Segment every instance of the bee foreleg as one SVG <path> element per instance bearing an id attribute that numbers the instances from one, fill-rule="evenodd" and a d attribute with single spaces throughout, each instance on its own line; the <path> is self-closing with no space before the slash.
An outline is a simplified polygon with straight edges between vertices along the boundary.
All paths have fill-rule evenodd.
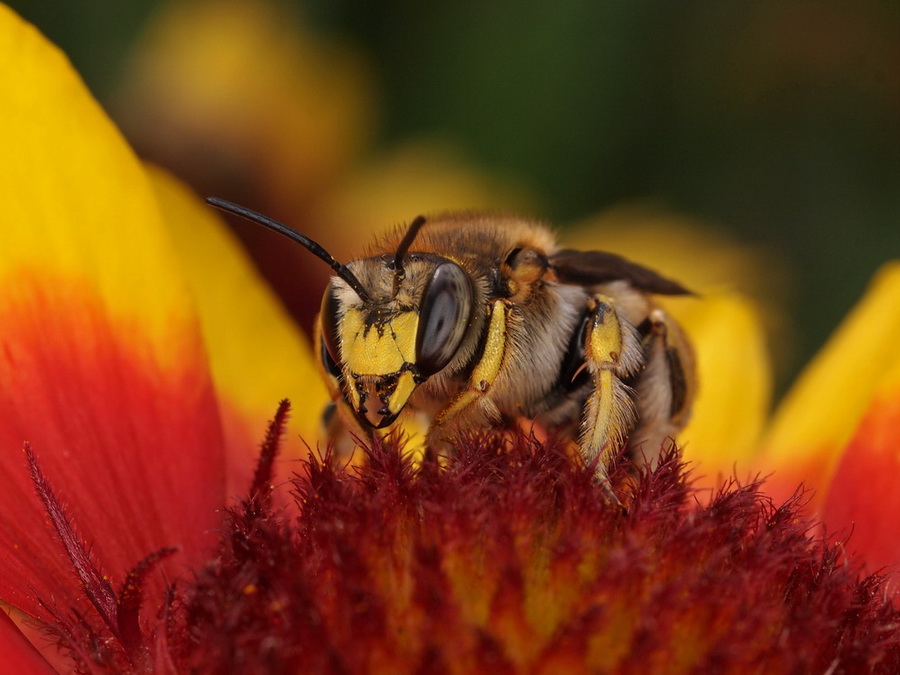
<path id="1" fill-rule="evenodd" d="M 469 409 L 478 401 L 484 401 L 486 395 L 500 372 L 506 349 L 507 329 L 506 331 L 507 306 L 505 300 L 499 299 L 491 303 L 486 339 L 481 356 L 473 369 L 466 388 L 456 396 L 436 415 L 429 437 L 429 441 L 441 435 L 441 430 L 463 411 Z M 487 412 L 489 417 L 497 414 L 496 408 Z"/>
<path id="2" fill-rule="evenodd" d="M 604 295 L 592 297 L 585 335 L 585 362 L 593 380 L 593 388 L 585 404 L 579 448 L 587 461 L 597 460 L 597 478 L 603 480 L 607 475 L 607 468 L 616 450 L 620 448 L 637 416 L 632 400 L 632 391 L 622 380 L 639 370 L 643 362 L 643 354 L 637 332 L 617 311 L 613 301 Z"/>
<path id="3" fill-rule="evenodd" d="M 689 344 L 678 325 L 663 310 L 656 308 L 649 314 L 650 328 L 642 342 L 646 365 L 635 384 L 636 400 L 639 422 L 629 439 L 629 450 L 636 461 L 646 461 L 652 465 L 660 454 L 663 444 L 684 427 L 688 420 L 695 387 L 693 354 Z"/>

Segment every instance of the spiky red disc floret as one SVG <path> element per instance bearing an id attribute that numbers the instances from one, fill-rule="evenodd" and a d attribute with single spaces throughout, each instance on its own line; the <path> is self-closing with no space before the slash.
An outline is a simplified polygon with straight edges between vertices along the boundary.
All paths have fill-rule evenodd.
<path id="1" fill-rule="evenodd" d="M 572 459 L 559 444 L 498 432 L 461 438 L 454 458 L 443 465 L 428 461 L 417 468 L 394 437 L 367 447 L 363 467 L 339 466 L 331 456 L 311 456 L 292 483 L 297 510 L 281 510 L 271 498 L 272 467 L 287 415 L 284 401 L 266 437 L 248 498 L 226 512 L 219 549 L 194 578 L 170 587 L 157 616 L 139 616 L 149 570 L 169 549 L 149 556 L 135 567 L 117 591 L 105 580 L 31 451 L 26 451 L 35 486 L 88 603 L 66 610 L 44 603 L 57 622 L 48 629 L 84 672 L 350 673 L 355 672 L 531 672 L 900 673 L 900 613 L 886 596 L 881 576 L 860 577 L 843 553 L 843 542 L 816 537 L 802 513 L 802 493 L 777 506 L 764 496 L 759 483 L 727 485 L 705 505 L 695 500 L 676 447 L 664 453 L 656 469 L 636 471 L 622 463 L 610 477 L 624 504 L 609 504 L 592 468 Z"/>
<path id="2" fill-rule="evenodd" d="M 393 438 L 368 448 L 362 468 L 338 467 L 330 456 L 310 458 L 293 487 L 300 514 L 295 520 L 252 499 L 229 511 L 221 551 L 187 591 L 176 661 L 193 668 L 226 672 L 825 672 L 896 672 L 900 665 L 900 615 L 885 596 L 880 577 L 861 578 L 842 555 L 842 543 L 814 538 L 802 514 L 800 495 L 777 507 L 763 495 L 758 484 L 727 486 L 705 506 L 695 503 L 676 449 L 667 452 L 657 468 L 630 478 L 622 468 L 612 477 L 624 490 L 627 513 L 605 501 L 591 469 L 573 461 L 559 445 L 488 433 L 460 440 L 457 456 L 444 467 L 429 463 L 416 470 Z"/>

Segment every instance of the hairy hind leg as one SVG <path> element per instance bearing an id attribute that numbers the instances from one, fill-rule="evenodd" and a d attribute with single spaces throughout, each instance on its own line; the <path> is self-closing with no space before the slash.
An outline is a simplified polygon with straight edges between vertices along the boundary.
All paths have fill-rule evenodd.
<path id="1" fill-rule="evenodd" d="M 645 461 L 653 465 L 666 445 L 671 442 L 688 421 L 696 388 L 694 358 L 690 344 L 679 325 L 660 308 L 652 310 L 648 318 L 649 328 L 641 343 L 645 356 L 645 365 L 634 383 L 637 423 L 629 438 L 628 445 L 630 454 L 639 462 Z"/>
<path id="2" fill-rule="evenodd" d="M 624 380 L 634 375 L 642 367 L 643 355 L 637 331 L 618 311 L 613 300 L 605 296 L 597 295 L 591 301 L 585 336 L 584 357 L 593 385 L 584 407 L 579 445 L 582 455 L 589 461 L 597 459 L 597 479 L 606 480 L 607 469 L 615 454 L 624 442 L 635 421 L 635 407 L 633 403 L 633 393 Z"/>

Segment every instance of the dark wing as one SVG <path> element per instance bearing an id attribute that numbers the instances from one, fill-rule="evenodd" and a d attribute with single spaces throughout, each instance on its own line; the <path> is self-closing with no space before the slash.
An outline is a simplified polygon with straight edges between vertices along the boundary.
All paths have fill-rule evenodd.
<path id="1" fill-rule="evenodd" d="M 675 281 L 670 280 L 647 268 L 629 261 L 615 254 L 599 251 L 581 251 L 570 249 L 564 249 L 550 257 L 550 264 L 560 283 L 589 286 L 620 280 L 628 281 L 634 288 L 651 294 L 672 295 L 683 295 L 692 293 Z"/>

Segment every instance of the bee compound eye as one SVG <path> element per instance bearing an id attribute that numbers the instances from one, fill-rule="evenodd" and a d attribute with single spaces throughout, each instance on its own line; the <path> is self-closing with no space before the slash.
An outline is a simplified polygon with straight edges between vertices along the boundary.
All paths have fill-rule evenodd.
<path id="1" fill-rule="evenodd" d="M 435 269 L 422 297 L 416 346 L 416 364 L 422 376 L 428 377 L 441 370 L 452 360 L 460 345 L 471 317 L 473 306 L 473 292 L 471 283 L 467 274 L 459 265 L 451 262 L 444 262 Z"/>
<path id="2" fill-rule="evenodd" d="M 324 338 L 321 343 L 320 358 L 325 369 L 333 378 L 340 378 L 342 375 L 342 371 L 336 360 L 331 355 L 327 347 Z"/>
<path id="3" fill-rule="evenodd" d="M 321 359 L 327 371 L 335 377 L 341 376 L 338 330 L 338 318 L 337 314 L 338 304 L 332 284 L 329 284 L 323 296 L 319 317 L 321 336 Z"/>

